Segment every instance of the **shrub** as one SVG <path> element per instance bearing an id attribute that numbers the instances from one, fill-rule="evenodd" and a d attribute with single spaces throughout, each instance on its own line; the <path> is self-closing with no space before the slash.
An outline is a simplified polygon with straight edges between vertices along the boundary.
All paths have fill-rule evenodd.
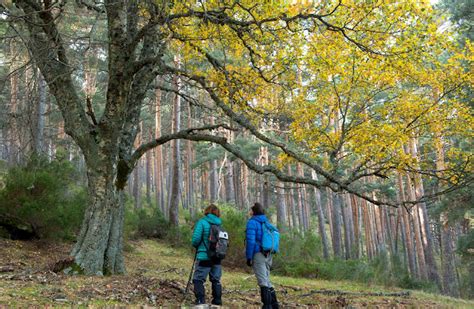
<path id="1" fill-rule="evenodd" d="M 72 239 L 80 226 L 87 201 L 86 191 L 84 187 L 75 183 L 78 173 L 71 163 L 67 161 L 57 160 L 50 162 L 40 157 L 34 157 L 24 166 L 10 169 L 5 176 L 4 187 L 0 192 L 0 212 L 5 216 L 30 225 L 38 236 L 42 238 L 51 238 Z"/>

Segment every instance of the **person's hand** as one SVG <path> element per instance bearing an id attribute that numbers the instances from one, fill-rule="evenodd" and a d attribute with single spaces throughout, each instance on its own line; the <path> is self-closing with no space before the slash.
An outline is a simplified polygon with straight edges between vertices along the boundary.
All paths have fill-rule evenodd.
<path id="1" fill-rule="evenodd" d="M 251 267 L 252 265 L 252 260 L 251 259 L 247 259 L 246 262 L 247 266 Z"/>

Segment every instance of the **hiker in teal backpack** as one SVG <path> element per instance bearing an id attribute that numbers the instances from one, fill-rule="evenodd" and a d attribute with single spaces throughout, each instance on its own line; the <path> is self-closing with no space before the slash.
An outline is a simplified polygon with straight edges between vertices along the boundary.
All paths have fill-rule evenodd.
<path id="1" fill-rule="evenodd" d="M 246 231 L 246 260 L 247 265 L 252 267 L 260 287 L 261 299 L 263 304 L 262 308 L 269 309 L 278 309 L 279 305 L 276 297 L 276 293 L 270 281 L 270 268 L 272 264 L 272 256 L 271 252 L 264 252 L 262 249 L 262 245 L 263 229 L 262 224 L 268 221 L 264 213 L 263 206 L 257 202 L 251 209 L 250 213 L 251 217 L 247 222 Z"/>
<path id="2" fill-rule="evenodd" d="M 210 278 L 212 290 L 212 304 L 217 305 L 221 305 L 222 303 L 221 297 L 222 293 L 221 278 L 222 274 L 221 263 L 220 259 L 209 257 L 208 251 L 209 247 L 209 238 L 211 229 L 211 225 L 221 225 L 220 212 L 217 206 L 210 204 L 204 211 L 205 216 L 196 223 L 193 233 L 192 240 L 192 245 L 196 248 L 197 252 L 196 260 L 197 260 L 193 276 L 194 292 L 196 299 L 196 304 L 205 304 L 205 291 L 204 284 L 208 275 Z"/>

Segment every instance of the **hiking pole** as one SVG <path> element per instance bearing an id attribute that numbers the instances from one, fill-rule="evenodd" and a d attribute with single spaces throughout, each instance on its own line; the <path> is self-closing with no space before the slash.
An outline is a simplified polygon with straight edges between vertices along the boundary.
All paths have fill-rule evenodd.
<path id="1" fill-rule="evenodd" d="M 188 293 L 189 287 L 192 277 L 195 265 L 195 264 L 197 257 L 197 248 L 194 257 L 194 259 L 192 265 L 191 271 L 189 275 L 189 276 L 185 290 L 183 299 L 183 303 L 186 299 L 187 293 Z"/>

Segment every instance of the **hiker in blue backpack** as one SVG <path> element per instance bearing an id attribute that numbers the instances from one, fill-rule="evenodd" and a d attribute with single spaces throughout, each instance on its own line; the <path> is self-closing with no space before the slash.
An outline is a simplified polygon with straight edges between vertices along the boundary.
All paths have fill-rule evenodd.
<path id="1" fill-rule="evenodd" d="M 194 292 L 196 299 L 196 304 L 205 304 L 205 291 L 204 284 L 208 275 L 210 278 L 213 298 L 211 303 L 215 305 L 222 305 L 221 294 L 222 296 L 222 286 L 220 281 L 222 276 L 221 259 L 217 258 L 213 258 L 209 256 L 209 249 L 210 243 L 209 238 L 211 230 L 211 225 L 221 225 L 220 212 L 217 206 L 210 204 L 204 211 L 204 217 L 197 222 L 194 229 L 192 239 L 192 245 L 196 248 L 197 252 L 196 260 L 197 260 L 193 276 Z"/>
<path id="2" fill-rule="evenodd" d="M 270 281 L 270 268 L 272 264 L 272 252 L 266 252 L 262 250 L 263 224 L 269 221 L 265 216 L 263 206 L 258 202 L 253 205 L 249 214 L 252 217 L 247 221 L 246 232 L 246 260 L 247 265 L 252 267 L 257 279 L 261 295 L 261 300 L 263 304 L 262 308 L 269 309 L 275 309 L 280 308 L 276 297 L 276 293 Z"/>

